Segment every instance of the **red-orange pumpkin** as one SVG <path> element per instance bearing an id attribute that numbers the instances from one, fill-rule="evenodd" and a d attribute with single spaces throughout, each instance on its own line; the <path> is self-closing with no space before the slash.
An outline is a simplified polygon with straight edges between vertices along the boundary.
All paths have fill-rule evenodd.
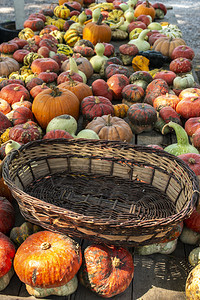
<path id="1" fill-rule="evenodd" d="M 79 274 L 80 283 L 99 295 L 106 298 L 112 297 L 121 293 L 126 290 L 131 282 L 134 274 L 134 267 L 132 255 L 130 253 L 127 249 L 121 247 L 104 245 L 90 245 L 85 249 L 84 254 L 84 259 Z"/>
<path id="2" fill-rule="evenodd" d="M 14 269 L 21 281 L 33 287 L 47 288 L 60 286 L 65 284 L 71 280 L 79 270 L 82 262 L 82 256 L 80 246 L 73 240 L 65 235 L 60 234 L 47 231 L 40 231 L 29 236 L 17 250 L 14 260 Z"/>
<path id="3" fill-rule="evenodd" d="M 15 83 L 7 85 L 1 89 L 0 93 L 0 97 L 5 100 L 11 105 L 16 102 L 19 102 L 22 96 L 23 96 L 24 100 L 28 100 L 30 99 L 30 95 L 27 89 L 23 86 L 19 84 L 13 84 Z"/>
<path id="4" fill-rule="evenodd" d="M 153 102 L 153 107 L 158 111 L 160 111 L 163 107 L 170 106 L 174 109 L 176 109 L 177 105 L 180 101 L 180 100 L 176 95 L 170 94 L 167 93 L 167 94 L 156 97 L 154 101 Z"/>
<path id="5" fill-rule="evenodd" d="M 12 265 L 12 261 L 15 255 L 15 247 L 11 240 L 5 235 L 4 234 L 0 232 L 0 270 L 0 278 L 7 274 L 10 269 L 11 269 Z"/>
<path id="6" fill-rule="evenodd" d="M 200 97 L 186 97 L 178 103 L 176 109 L 177 113 L 181 115 L 183 118 L 188 119 L 192 117 L 200 117 Z"/>
<path id="7" fill-rule="evenodd" d="M 78 119 L 79 115 L 79 100 L 75 94 L 70 91 L 66 89 L 60 89 L 56 87 L 52 87 L 43 91 L 36 96 L 33 101 L 32 110 L 33 113 L 37 121 L 41 127 L 45 129 L 48 124 L 54 117 L 65 114 L 68 114 L 72 116 L 76 119 Z"/>

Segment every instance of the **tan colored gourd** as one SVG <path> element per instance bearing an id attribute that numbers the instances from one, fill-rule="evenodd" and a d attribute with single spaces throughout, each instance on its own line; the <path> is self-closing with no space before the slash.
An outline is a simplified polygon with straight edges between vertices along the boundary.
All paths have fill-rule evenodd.
<path id="1" fill-rule="evenodd" d="M 182 45 L 186 45 L 185 41 L 183 39 L 179 38 L 162 37 L 158 39 L 154 42 L 152 49 L 160 52 L 165 56 L 171 57 L 171 55 L 173 51 L 177 46 Z"/>

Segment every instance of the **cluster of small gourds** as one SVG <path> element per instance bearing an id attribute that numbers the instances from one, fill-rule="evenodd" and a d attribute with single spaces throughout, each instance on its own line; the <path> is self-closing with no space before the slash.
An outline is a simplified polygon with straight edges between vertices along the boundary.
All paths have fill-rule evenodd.
<path id="1" fill-rule="evenodd" d="M 1 158 L 12 149 L 30 141 L 43 138 L 84 138 L 118 140 L 131 142 L 134 135 L 154 129 L 165 135 L 175 129 L 178 143 L 167 146 L 164 150 L 178 156 L 188 164 L 199 177 L 200 145 L 200 89 L 192 74 L 192 61 L 194 57 L 194 51 L 186 45 L 178 26 L 164 22 L 155 22 L 154 19 L 163 19 L 167 12 L 166 7 L 160 3 L 151 4 L 147 1 L 128 0 L 125 4 L 119 1 L 96 3 L 92 1 L 83 9 L 83 2 L 59 0 L 59 3 L 32 15 L 24 23 L 24 29 L 20 31 L 19 36 L 11 41 L 2 43 L 0 47 L 0 130 L 1 134 L 0 141 L 4 145 L 0 148 Z M 13 274 L 12 263 L 13 257 L 15 270 L 20 279 L 27 285 L 28 292 L 37 297 L 44 297 L 51 294 L 66 295 L 73 293 L 77 287 L 76 273 L 79 272 L 80 282 L 98 294 L 107 297 L 119 294 L 128 287 L 133 277 L 134 266 L 131 254 L 127 250 L 119 248 L 124 258 L 128 276 L 124 279 L 120 271 L 120 257 L 116 246 L 91 246 L 85 250 L 83 266 L 80 247 L 69 238 L 64 240 L 62 235 L 41 231 L 27 239 L 19 237 L 22 243 L 15 256 L 15 248 L 4 234 L 9 232 L 15 223 L 11 205 L 5 199 L 0 201 L 1 210 L 6 218 L 6 223 L 10 219 L 9 229 L 1 230 L 0 242 L 8 247 L 3 254 L 11 262 L 0 270 L 0 291 L 7 286 Z M 70 252 L 75 254 L 73 260 L 69 260 L 68 265 L 61 262 L 56 278 L 46 277 L 47 282 L 41 281 L 40 271 L 33 268 L 25 275 L 26 266 L 38 253 L 31 250 L 41 241 L 42 252 L 47 256 L 54 242 L 59 241 L 61 247 L 70 247 Z M 176 247 L 178 236 L 185 243 L 198 244 L 200 230 L 198 224 L 200 215 L 196 210 L 185 223 L 185 228 L 182 222 L 173 230 L 169 238 L 157 244 L 137 248 L 139 255 L 158 253 L 170 254 Z M 90 273 L 92 255 L 102 255 L 101 267 L 104 268 L 107 252 L 112 259 L 112 272 L 119 272 L 121 281 L 112 286 L 111 290 L 105 290 L 92 280 L 100 275 Z M 19 229 L 11 231 L 11 237 L 14 232 L 28 231 L 24 236 L 30 235 L 29 227 L 34 233 L 38 228 L 26 223 Z M 194 267 L 198 261 L 198 249 L 188 257 Z M 55 258 L 46 256 L 40 263 L 43 269 L 45 263 L 53 262 Z M 27 251 L 27 262 L 24 256 L 24 247 L 30 247 L 30 253 Z M 190 288 L 194 294 L 190 278 L 187 284 L 187 294 Z M 82 115 L 82 131 L 76 132 Z M 188 234 L 195 239 L 191 242 L 184 236 Z M 2 191 L 7 188 L 0 182 Z M 71 274 L 65 272 L 69 269 L 74 269 Z M 118 41 L 118 48 L 112 42 Z M 18 239 L 11 238 L 16 244 Z M 104 285 L 109 281 L 108 277 Z"/>

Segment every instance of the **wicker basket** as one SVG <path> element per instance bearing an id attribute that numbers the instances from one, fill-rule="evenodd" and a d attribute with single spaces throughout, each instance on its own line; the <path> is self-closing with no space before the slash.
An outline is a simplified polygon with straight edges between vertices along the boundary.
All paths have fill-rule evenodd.
<path id="1" fill-rule="evenodd" d="M 168 236 L 174 227 L 191 214 L 198 198 L 198 180 L 193 171 L 180 159 L 164 151 L 142 146 L 135 146 L 124 142 L 87 140 L 74 140 L 59 139 L 55 140 L 40 140 L 29 143 L 9 153 L 5 160 L 3 167 L 3 178 L 11 190 L 13 196 L 17 199 L 22 215 L 29 221 L 50 230 L 76 237 L 87 238 L 99 242 L 104 242 L 119 245 L 133 246 L 144 245 L 158 242 Z"/>

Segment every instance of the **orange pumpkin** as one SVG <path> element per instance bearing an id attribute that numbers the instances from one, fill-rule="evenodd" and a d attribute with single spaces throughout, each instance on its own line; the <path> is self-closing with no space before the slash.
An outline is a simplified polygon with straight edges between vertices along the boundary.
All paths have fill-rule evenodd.
<path id="1" fill-rule="evenodd" d="M 81 284 L 82 284 L 94 292 L 103 297 L 108 298 L 119 294 L 126 290 L 131 282 L 134 274 L 134 267 L 133 260 L 132 256 L 128 250 L 122 247 L 103 245 L 90 245 L 85 249 L 84 254 L 84 260 L 79 273 L 79 277 Z"/>
<path id="2" fill-rule="evenodd" d="M 82 262 L 82 256 L 80 246 L 72 239 L 64 235 L 47 231 L 40 231 L 29 236 L 17 250 L 14 260 L 14 268 L 20 280 L 26 284 L 33 287 L 46 288 L 62 286 L 71 280 L 79 270 Z"/>
<path id="3" fill-rule="evenodd" d="M 70 91 L 66 89 L 60 89 L 56 87 L 51 87 L 53 88 L 46 89 L 41 92 L 34 98 L 32 107 L 32 111 L 37 121 L 42 128 L 45 129 L 48 124 L 54 117 L 65 114 L 68 114 L 72 116 L 76 119 L 78 119 L 79 115 L 79 101 L 76 95 Z"/>
<path id="4" fill-rule="evenodd" d="M 59 0 L 59 5 L 62 5 L 67 2 L 71 2 L 73 0 Z M 81 4 L 82 7 L 83 5 L 83 0 L 74 0 L 77 2 Z"/>
<path id="5" fill-rule="evenodd" d="M 154 20 L 156 13 L 155 9 L 154 8 L 150 3 L 150 2 L 146 0 L 146 1 L 141 4 L 137 6 L 134 12 L 134 17 L 136 17 L 136 18 L 140 16 L 141 15 L 149 15 L 153 18 L 151 19 Z"/>
<path id="6" fill-rule="evenodd" d="M 63 88 L 68 90 L 72 92 L 76 95 L 80 102 L 81 104 L 81 102 L 84 98 L 88 96 L 92 96 L 93 95 L 92 90 L 88 85 L 82 82 L 72 80 L 71 78 L 70 81 L 67 81 L 58 85 L 58 88 Z"/>
<path id="7" fill-rule="evenodd" d="M 4 115 L 5 113 L 5 115 L 11 111 L 11 108 L 9 103 L 5 100 L 0 98 L 0 110 Z"/>
<path id="8" fill-rule="evenodd" d="M 175 111 L 176 109 L 177 104 L 181 101 L 180 100 L 176 95 L 166 93 L 165 95 L 161 95 L 155 98 L 155 100 L 153 102 L 153 107 L 158 111 L 160 111 L 163 107 L 167 106 L 171 106 Z"/>
<path id="9" fill-rule="evenodd" d="M 101 14 L 97 22 L 90 22 L 85 25 L 83 31 L 83 39 L 88 40 L 94 45 L 96 45 L 98 42 L 103 43 L 103 42 L 108 43 L 110 42 L 112 36 L 112 32 L 110 27 L 106 24 L 101 22 L 103 17 Z"/>

